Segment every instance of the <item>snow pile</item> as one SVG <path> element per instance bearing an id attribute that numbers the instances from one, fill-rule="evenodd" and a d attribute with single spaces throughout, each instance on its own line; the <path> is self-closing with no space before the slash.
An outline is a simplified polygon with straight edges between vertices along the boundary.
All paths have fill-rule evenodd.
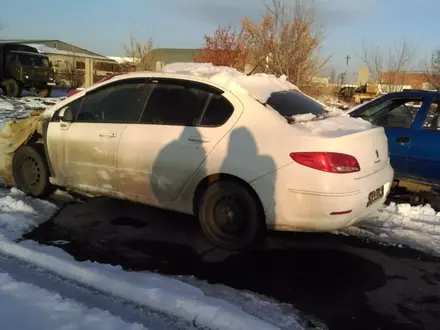
<path id="1" fill-rule="evenodd" d="M 23 119 L 28 118 L 32 110 L 43 110 L 51 107 L 65 98 L 51 98 L 29 97 L 14 98 L 2 96 L 0 96 L 0 131 L 2 128 L 4 122 L 12 120 Z"/>
<path id="2" fill-rule="evenodd" d="M 29 197 L 22 192 L 15 188 L 11 188 L 10 190 L 0 189 L 0 234 L 14 240 L 20 238 L 23 234 L 32 230 L 40 224 L 48 219 L 57 211 L 57 207 L 53 204 L 47 201 L 42 200 Z"/>
<path id="3" fill-rule="evenodd" d="M 307 129 L 311 132 L 316 135 L 337 136 L 367 130 L 373 128 L 373 125 L 369 122 L 360 118 L 355 118 L 351 117 L 344 111 L 340 109 L 331 107 L 324 107 L 325 114 L 321 115 L 315 115 L 310 113 L 297 115 L 291 117 L 293 124 Z"/>
<path id="4" fill-rule="evenodd" d="M 373 125 L 371 123 L 360 118 L 353 118 L 348 116 L 342 115 L 335 115 L 337 116 L 332 116 L 325 119 L 317 120 L 304 120 L 300 121 L 298 124 L 306 128 L 316 135 L 320 135 L 337 136 L 342 133 L 344 135 L 348 133 L 353 133 L 362 131 L 367 130 L 373 128 Z M 305 115 L 299 115 L 302 116 L 312 115 L 311 114 L 307 114 Z M 295 118 L 296 121 L 296 115 Z"/>
<path id="5" fill-rule="evenodd" d="M 14 329 L 27 330 L 41 329 L 49 330 L 62 329 L 101 330 L 139 330 L 146 329 L 142 325 L 138 324 L 127 323 L 120 318 L 113 315 L 106 311 L 94 308 L 90 309 L 72 300 L 64 299 L 59 295 L 26 283 L 16 281 L 12 277 L 5 273 L 0 273 L 0 304 L 2 307 L 0 310 L 0 318 L 3 329 Z"/>
<path id="6" fill-rule="evenodd" d="M 242 93 L 246 93 L 257 100 L 261 102 L 265 103 L 272 93 L 276 91 L 299 90 L 296 86 L 287 81 L 287 77 L 284 75 L 280 77 L 261 73 L 253 74 L 249 76 L 233 68 L 221 66 L 215 66 L 211 63 L 192 63 L 179 62 L 170 64 L 164 66 L 163 71 L 169 73 L 184 74 L 188 74 L 205 77 L 214 83 L 232 92 Z"/>
<path id="7" fill-rule="evenodd" d="M 403 244 L 426 252 L 435 254 L 440 256 L 440 211 L 438 214 L 429 204 L 422 206 L 412 206 L 409 204 L 400 204 L 390 203 L 390 205 L 381 207 L 378 211 L 361 222 L 355 227 L 350 227 L 343 231 L 353 236 L 354 235 L 369 238 L 388 243 L 397 244 Z"/>

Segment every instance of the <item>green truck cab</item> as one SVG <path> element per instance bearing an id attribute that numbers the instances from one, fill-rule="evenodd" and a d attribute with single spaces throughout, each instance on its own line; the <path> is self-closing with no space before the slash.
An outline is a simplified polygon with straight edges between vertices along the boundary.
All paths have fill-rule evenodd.
<path id="1" fill-rule="evenodd" d="M 0 42 L 0 85 L 5 95 L 13 97 L 20 97 L 23 90 L 34 90 L 42 97 L 50 96 L 52 88 L 55 84 L 55 73 L 47 55 L 39 53 L 36 48 L 23 44 L 11 42 Z"/>

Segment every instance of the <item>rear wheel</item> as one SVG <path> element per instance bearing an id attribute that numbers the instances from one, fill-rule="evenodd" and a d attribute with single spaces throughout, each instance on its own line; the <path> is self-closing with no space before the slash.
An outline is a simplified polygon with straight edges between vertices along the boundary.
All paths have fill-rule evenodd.
<path id="1" fill-rule="evenodd" d="M 29 195 L 37 197 L 43 197 L 53 193 L 54 188 L 49 181 L 50 173 L 44 154 L 44 150 L 42 145 L 34 144 L 32 145 L 26 145 L 19 148 L 14 154 L 12 162 L 14 180 L 17 188 Z"/>
<path id="2" fill-rule="evenodd" d="M 264 213 L 261 209 L 259 202 L 247 188 L 240 184 L 232 181 L 219 181 L 208 186 L 200 202 L 198 214 L 202 229 L 213 244 L 219 247 L 230 250 L 239 250 L 244 249 L 250 246 L 263 236 L 265 226 Z"/>
<path id="3" fill-rule="evenodd" d="M 17 97 L 21 96 L 22 90 L 22 89 L 20 85 L 16 80 L 13 79 L 9 79 L 4 82 L 4 84 L 3 89 L 5 94 L 8 96 L 13 97 Z"/>

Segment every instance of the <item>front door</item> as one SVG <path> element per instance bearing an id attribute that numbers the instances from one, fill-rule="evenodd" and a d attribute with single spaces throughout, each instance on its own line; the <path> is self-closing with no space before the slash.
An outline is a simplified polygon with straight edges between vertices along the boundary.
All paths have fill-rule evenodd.
<path id="1" fill-rule="evenodd" d="M 396 177 L 408 175 L 408 160 L 413 136 L 415 129 L 413 125 L 418 111 L 423 111 L 426 106 L 423 97 L 411 97 L 400 96 L 398 97 L 391 97 L 386 99 L 379 103 L 373 105 L 361 113 L 360 117 L 368 120 L 375 125 L 384 127 L 387 135 L 389 148 L 391 159 L 391 164 L 395 171 Z"/>
<path id="2" fill-rule="evenodd" d="M 80 100 L 81 104 L 73 122 L 69 123 L 61 121 L 55 124 L 50 124 L 48 136 L 55 130 L 59 129 L 58 142 L 49 142 L 53 150 L 49 150 L 51 155 L 56 148 L 58 154 L 53 165 L 57 181 L 66 186 L 90 192 L 118 191 L 118 178 L 116 172 L 116 157 L 120 138 L 128 123 L 137 122 L 143 105 L 145 101 L 145 79 L 119 80 L 88 93 Z"/>
<path id="3" fill-rule="evenodd" d="M 208 85 L 176 79 L 153 79 L 149 84 L 151 93 L 139 124 L 129 124 L 121 137 L 118 153 L 118 167 L 121 190 L 135 200 L 147 201 L 152 204 L 163 205 L 177 199 L 194 173 L 199 167 L 213 148 L 233 126 L 240 115 L 242 110 L 240 103 L 228 92 L 223 93 Z"/>

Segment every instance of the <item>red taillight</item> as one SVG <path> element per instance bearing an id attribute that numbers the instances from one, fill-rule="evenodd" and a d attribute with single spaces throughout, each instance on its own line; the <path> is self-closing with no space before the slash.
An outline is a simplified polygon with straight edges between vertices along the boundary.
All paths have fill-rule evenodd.
<path id="1" fill-rule="evenodd" d="M 350 155 L 338 153 L 328 152 L 299 152 L 297 153 L 291 153 L 290 156 L 294 161 L 302 165 L 319 170 L 327 172 L 336 173 L 351 173 L 360 171 L 360 166 L 356 158 Z"/>

